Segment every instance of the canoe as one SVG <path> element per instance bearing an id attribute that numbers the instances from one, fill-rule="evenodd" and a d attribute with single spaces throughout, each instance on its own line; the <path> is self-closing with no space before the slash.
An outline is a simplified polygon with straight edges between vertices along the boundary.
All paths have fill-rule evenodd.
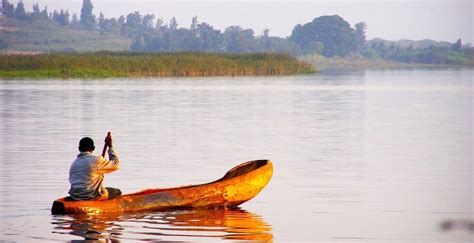
<path id="1" fill-rule="evenodd" d="M 54 201 L 51 210 L 54 215 L 64 214 L 93 214 L 151 210 L 156 211 L 183 208 L 206 208 L 235 207 L 253 198 L 265 187 L 272 177 L 273 171 L 273 166 L 271 160 L 257 160 L 244 163 L 233 168 L 224 175 L 220 180 L 204 184 L 162 189 L 148 189 L 136 193 L 124 195 L 113 199 L 97 201 L 73 201 L 62 198 Z"/>

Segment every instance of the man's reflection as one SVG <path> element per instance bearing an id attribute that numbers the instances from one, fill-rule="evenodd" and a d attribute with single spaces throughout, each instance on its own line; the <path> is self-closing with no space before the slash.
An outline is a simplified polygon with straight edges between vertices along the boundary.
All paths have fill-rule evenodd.
<path id="1" fill-rule="evenodd" d="M 145 240 L 162 239 L 167 237 L 175 239 L 177 238 L 188 239 L 193 237 L 198 238 L 216 238 L 238 240 L 272 240 L 273 236 L 271 230 L 271 226 L 265 222 L 261 216 L 241 209 L 220 209 L 212 210 L 198 209 L 196 210 L 185 210 L 158 212 L 123 214 L 81 215 L 53 216 L 52 223 L 54 225 L 55 233 L 76 235 L 84 238 L 84 240 L 111 240 L 116 242 L 120 239 L 130 239 Z"/>

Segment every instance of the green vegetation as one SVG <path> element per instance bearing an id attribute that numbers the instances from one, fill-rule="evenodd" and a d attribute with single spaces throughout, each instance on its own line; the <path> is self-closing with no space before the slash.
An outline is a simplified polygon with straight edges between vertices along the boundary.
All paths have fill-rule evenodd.
<path id="1" fill-rule="evenodd" d="M 174 16 L 168 23 L 152 14 L 143 15 L 138 12 L 134 12 L 115 18 L 106 18 L 103 13 L 95 15 L 92 0 L 84 0 L 79 16 L 75 13 L 70 14 L 68 10 L 55 10 L 51 12 L 45 7 L 41 10 L 39 4 L 34 4 L 32 12 L 27 11 L 21 1 L 17 2 L 16 7 L 7 0 L 2 0 L 0 23 L 0 53 L 31 52 L 84 52 L 107 51 L 131 51 L 141 53 L 165 53 L 188 52 L 223 53 L 286 53 L 293 56 L 322 56 L 331 63 L 343 63 L 348 60 L 363 60 L 363 66 L 372 63 L 380 62 L 384 65 L 393 63 L 474 66 L 474 48 L 469 45 L 463 45 L 460 39 L 453 43 L 428 40 L 416 41 L 404 40 L 395 42 L 378 39 L 366 40 L 366 25 L 363 21 L 352 26 L 339 15 L 323 16 L 315 18 L 309 23 L 299 24 L 294 27 L 291 35 L 286 38 L 269 36 L 270 29 L 265 29 L 259 36 L 251 29 L 246 29 L 239 26 L 229 26 L 222 31 L 205 22 L 200 22 L 195 16 L 189 28 L 180 27 Z"/>
<path id="2" fill-rule="evenodd" d="M 365 27 L 357 32 L 357 35 L 352 29 L 349 23 L 339 16 L 337 14 L 332 16 L 323 16 L 315 19 L 311 22 L 303 25 L 298 25 L 294 27 L 290 40 L 291 40 L 298 44 L 303 53 L 319 53 L 327 57 L 340 56 L 346 56 L 353 52 L 355 52 L 359 42 L 365 42 Z M 365 23 L 360 23 L 356 26 L 365 26 Z"/>
<path id="3" fill-rule="evenodd" d="M 415 48 L 411 45 L 404 47 L 395 42 L 377 41 L 379 42 L 373 41 L 370 45 L 366 45 L 362 50 L 361 54 L 368 59 L 377 59 L 377 58 L 396 62 L 405 63 L 433 64 L 444 65 L 456 65 L 473 66 L 474 48 L 462 48 L 461 40 L 459 38 L 456 43 L 452 44 L 435 45 L 431 44 L 428 46 Z"/>
<path id="4" fill-rule="evenodd" d="M 312 66 L 285 54 L 227 54 L 193 53 L 163 53 L 159 54 L 118 52 L 99 52 L 95 53 L 78 53 L 64 54 L 66 53 L 31 55 L 6 55 L 0 56 L 0 77 L 7 78 L 21 78 L 25 77 L 48 78 L 85 78 L 108 77 L 132 77 L 181 76 L 223 76 L 246 75 L 285 75 L 311 73 L 315 71 Z"/>

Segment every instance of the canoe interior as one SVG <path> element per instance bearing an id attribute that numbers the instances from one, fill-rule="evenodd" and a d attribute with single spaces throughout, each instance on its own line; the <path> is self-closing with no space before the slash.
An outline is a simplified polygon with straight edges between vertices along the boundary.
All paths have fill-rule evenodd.
<path id="1" fill-rule="evenodd" d="M 130 196 L 150 194 L 166 191 L 171 190 L 181 189 L 185 189 L 194 187 L 198 187 L 207 185 L 222 181 L 231 179 L 245 174 L 255 170 L 266 165 L 271 162 L 268 160 L 253 160 L 255 161 L 250 161 L 239 165 L 233 168 L 226 173 L 221 179 L 211 182 L 203 184 L 194 185 L 177 187 L 172 188 L 156 189 L 148 189 L 135 193 L 123 195 L 126 196 Z"/>

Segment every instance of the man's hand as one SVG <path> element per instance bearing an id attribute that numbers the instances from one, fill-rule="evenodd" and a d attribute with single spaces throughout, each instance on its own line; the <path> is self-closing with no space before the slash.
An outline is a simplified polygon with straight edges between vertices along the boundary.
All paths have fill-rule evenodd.
<path id="1" fill-rule="evenodd" d="M 104 143 L 105 141 L 105 143 L 108 147 L 112 147 L 112 136 L 110 132 L 109 132 L 106 138 L 105 139 Z"/>

